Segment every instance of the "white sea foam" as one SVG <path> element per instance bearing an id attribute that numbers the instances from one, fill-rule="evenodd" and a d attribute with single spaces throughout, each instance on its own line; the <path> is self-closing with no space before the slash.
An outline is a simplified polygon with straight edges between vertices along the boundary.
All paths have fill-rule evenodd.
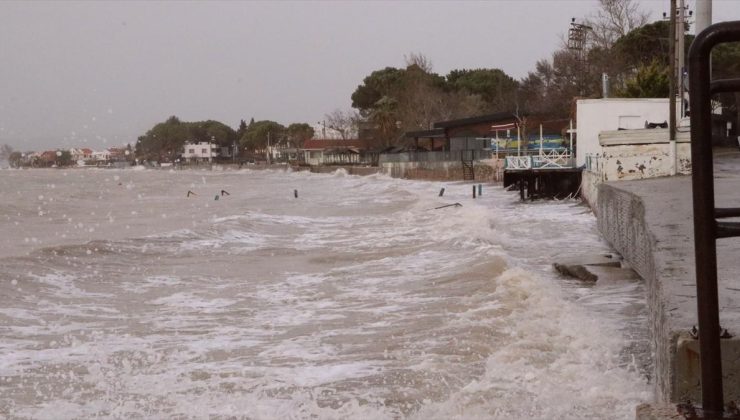
<path id="1" fill-rule="evenodd" d="M 650 398 L 642 361 L 650 357 L 644 344 L 645 320 L 642 284 L 627 278 L 587 287 L 558 277 L 549 264 L 560 255 L 610 251 L 597 234 L 593 217 L 572 201 L 520 204 L 516 196 L 488 185 L 476 201 L 469 197 L 471 184 L 445 183 L 445 195 L 438 198 L 439 184 L 399 180 L 380 175 L 360 177 L 338 172 L 327 174 L 273 171 L 103 171 L 88 178 L 77 173 L 62 179 L 52 172 L 14 171 L 15 183 L 28 183 L 30 201 L 14 203 L 17 211 L 35 215 L 36 196 L 50 197 L 45 210 L 88 223 L 91 212 L 117 221 L 82 237 L 73 245 L 23 245 L 49 247 L 28 257 L 4 257 L 0 277 L 0 320 L 5 327 L 0 352 L 0 416 L 40 418 L 196 418 L 246 416 L 259 419 L 296 418 L 460 418 L 632 418 L 635 404 Z M 77 193 L 79 187 L 106 197 L 78 207 L 60 199 Z M 134 185 L 110 193 L 101 173 Z M 184 197 L 182 189 L 198 188 L 199 196 Z M 215 202 L 212 195 L 223 188 L 231 193 Z M 132 235 L 122 228 L 127 224 L 141 227 Z M 434 208 L 459 201 L 463 207 Z M 55 189 L 37 189 L 53 180 Z M 47 221 L 46 232 L 60 228 Z"/>

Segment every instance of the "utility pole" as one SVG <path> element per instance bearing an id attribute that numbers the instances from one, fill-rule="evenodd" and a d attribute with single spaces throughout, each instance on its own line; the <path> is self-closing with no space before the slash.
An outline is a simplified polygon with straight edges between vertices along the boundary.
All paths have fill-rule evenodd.
<path id="1" fill-rule="evenodd" d="M 696 0 L 696 11 L 695 32 L 697 35 L 702 31 L 712 24 L 712 0 Z"/>
<path id="2" fill-rule="evenodd" d="M 683 118 L 685 114 L 684 87 L 685 50 L 685 13 L 684 0 L 678 0 L 678 15 L 676 25 L 677 49 L 677 69 L 678 95 L 681 102 L 680 110 L 681 110 L 679 118 Z"/>
<path id="3" fill-rule="evenodd" d="M 676 131 L 676 0 L 670 0 L 670 27 L 669 32 L 670 36 L 669 51 L 669 61 L 671 64 L 671 69 L 669 81 L 669 141 L 675 141 Z"/>
<path id="4" fill-rule="evenodd" d="M 268 166 L 271 162 L 271 158 L 270 153 L 271 155 L 270 146 L 270 140 L 271 132 L 269 131 L 268 130 L 267 141 L 266 159 Z"/>

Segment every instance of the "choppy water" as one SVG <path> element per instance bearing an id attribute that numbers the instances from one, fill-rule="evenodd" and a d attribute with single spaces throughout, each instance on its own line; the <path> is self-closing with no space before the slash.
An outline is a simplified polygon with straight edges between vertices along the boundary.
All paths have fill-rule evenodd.
<path id="1" fill-rule="evenodd" d="M 635 405 L 651 398 L 644 367 L 648 358 L 643 288 L 639 282 L 616 279 L 589 287 L 558 277 L 549 266 L 558 256 L 610 251 L 598 236 L 593 216 L 574 201 L 520 204 L 515 195 L 487 185 L 480 200 L 470 199 L 470 184 L 447 184 L 444 198 L 436 197 L 441 184 L 369 177 L 262 171 L 221 172 L 106 170 L 0 171 L 0 418 L 189 418 L 320 419 L 633 418 Z M 456 201 L 465 206 L 429 210 Z M 214 199 L 222 188 L 231 194 Z M 185 198 L 189 189 L 199 195 Z"/>

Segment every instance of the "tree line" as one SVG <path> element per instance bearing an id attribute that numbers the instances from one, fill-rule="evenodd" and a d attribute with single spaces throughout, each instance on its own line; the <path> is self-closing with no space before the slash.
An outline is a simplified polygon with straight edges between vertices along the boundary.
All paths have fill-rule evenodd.
<path id="1" fill-rule="evenodd" d="M 137 139 L 135 150 L 137 159 L 163 161 L 175 161 L 181 153 L 185 143 L 211 142 L 221 147 L 237 148 L 241 151 L 252 152 L 265 149 L 269 141 L 274 145 L 280 144 L 286 147 L 301 147 L 304 141 L 313 137 L 315 131 L 308 123 L 295 123 L 285 126 L 277 122 L 269 120 L 254 121 L 252 118 L 248 124 L 243 119 L 236 130 L 221 122 L 212 120 L 196 122 L 185 122 L 174 116 L 172 116 L 165 121 L 157 124 Z"/>
<path id="2" fill-rule="evenodd" d="M 669 55 L 670 24 L 665 19 L 647 24 L 648 16 L 635 0 L 600 0 L 600 7 L 595 15 L 572 27 L 581 29 L 571 35 L 582 37 L 580 44 L 564 40 L 561 47 L 549 58 L 540 60 L 526 76 L 517 81 L 499 68 L 459 69 L 442 76 L 432 71 L 431 61 L 422 54 L 412 54 L 406 58 L 406 68 L 388 67 L 374 71 L 364 79 L 351 96 L 353 108 L 374 127 L 380 144 L 384 146 L 401 144 L 403 132 L 429 129 L 435 121 L 499 112 L 511 112 L 518 115 L 534 114 L 551 119 L 573 118 L 575 98 L 602 98 L 602 75 L 606 74 L 610 82 L 610 96 L 634 98 L 647 97 L 669 97 L 670 60 Z M 712 55 L 713 77 L 720 78 L 740 75 L 740 43 L 720 45 Z M 725 111 L 738 117 L 739 94 L 719 97 Z M 686 54 L 694 36 L 685 34 Z"/>

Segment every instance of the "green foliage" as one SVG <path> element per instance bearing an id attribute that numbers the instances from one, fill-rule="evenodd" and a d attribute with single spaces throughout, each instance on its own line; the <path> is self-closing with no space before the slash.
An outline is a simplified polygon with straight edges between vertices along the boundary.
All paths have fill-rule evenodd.
<path id="1" fill-rule="evenodd" d="M 470 94 L 480 95 L 483 100 L 489 107 L 489 111 L 512 111 L 518 86 L 518 82 L 499 69 L 475 69 L 473 70 L 453 70 L 447 75 L 446 80 L 449 85 L 452 89 Z"/>
<path id="2" fill-rule="evenodd" d="M 389 67 L 375 71 L 365 78 L 352 95 L 352 106 L 359 110 L 361 116 L 369 120 L 373 127 L 367 131 L 375 142 L 371 147 L 384 147 L 401 141 L 400 133 L 404 131 L 429 129 L 433 122 L 495 111 L 513 111 L 516 107 L 518 82 L 499 69 L 454 70 L 446 77 L 442 76 L 431 71 L 431 66 L 426 58 L 420 55 L 412 55 L 412 59 L 404 69 Z"/>
<path id="3" fill-rule="evenodd" d="M 14 168 L 18 168 L 21 167 L 22 163 L 23 156 L 21 152 L 14 151 L 13 150 L 8 157 L 8 162 L 10 166 Z"/>
<path id="4" fill-rule="evenodd" d="M 364 78 L 363 84 L 359 86 L 351 96 L 352 102 L 352 107 L 356 108 L 365 114 L 371 111 L 376 103 L 384 96 L 392 96 L 399 91 L 403 83 L 402 81 L 405 71 L 403 70 L 391 67 L 386 67 L 385 69 L 374 71 L 368 76 Z"/>
<path id="5" fill-rule="evenodd" d="M 239 139 L 242 137 L 247 130 L 247 125 L 243 119 L 242 119 L 236 132 L 236 138 Z"/>
<path id="6" fill-rule="evenodd" d="M 274 145 L 285 139 L 286 133 L 286 128 L 282 125 L 276 122 L 268 120 L 262 120 L 255 122 L 251 122 L 243 136 L 239 140 L 240 145 L 244 148 L 251 150 L 264 149 L 268 143 L 268 135 L 271 144 Z"/>
<path id="7" fill-rule="evenodd" d="M 625 62 L 628 68 L 637 68 L 641 66 L 649 65 L 656 60 L 662 65 L 668 65 L 669 61 L 669 33 L 670 25 L 668 21 L 662 20 L 649 24 L 645 25 L 630 32 L 617 40 L 614 45 L 612 50 L 617 54 L 619 59 Z M 611 57 L 614 59 L 618 57 Z"/>
<path id="8" fill-rule="evenodd" d="M 313 127 L 306 123 L 293 123 L 288 126 L 286 132 L 287 138 L 292 147 L 302 147 L 304 142 L 309 139 L 310 139 L 315 135 Z"/>
<path id="9" fill-rule="evenodd" d="M 395 99 L 384 95 L 376 104 L 369 117 L 370 121 L 376 126 L 379 135 L 380 145 L 385 147 L 393 145 L 393 140 L 397 137 L 399 128 L 396 123 L 397 119 L 398 103 Z"/>
<path id="10" fill-rule="evenodd" d="M 617 96 L 631 98 L 664 98 L 669 96 L 669 68 L 664 65 L 656 58 L 650 64 L 640 66 L 636 74 L 633 78 L 627 80 L 625 88 L 617 91 Z"/>
<path id="11" fill-rule="evenodd" d="M 712 52 L 712 70 L 713 78 L 735 78 L 740 77 L 740 42 L 735 42 L 733 43 L 727 43 L 719 44 Z"/>
<path id="12" fill-rule="evenodd" d="M 171 161 L 180 155 L 185 142 L 214 142 L 221 146 L 231 146 L 236 139 L 236 132 L 228 126 L 220 122 L 212 120 L 197 122 L 183 122 L 173 115 L 162 123 L 158 123 L 144 135 L 139 137 L 136 144 L 136 154 L 138 158 L 162 161 Z"/>
<path id="13" fill-rule="evenodd" d="M 57 166 L 70 166 L 74 164 L 72 160 L 72 156 L 69 150 L 62 150 L 58 155 L 56 162 Z"/>

